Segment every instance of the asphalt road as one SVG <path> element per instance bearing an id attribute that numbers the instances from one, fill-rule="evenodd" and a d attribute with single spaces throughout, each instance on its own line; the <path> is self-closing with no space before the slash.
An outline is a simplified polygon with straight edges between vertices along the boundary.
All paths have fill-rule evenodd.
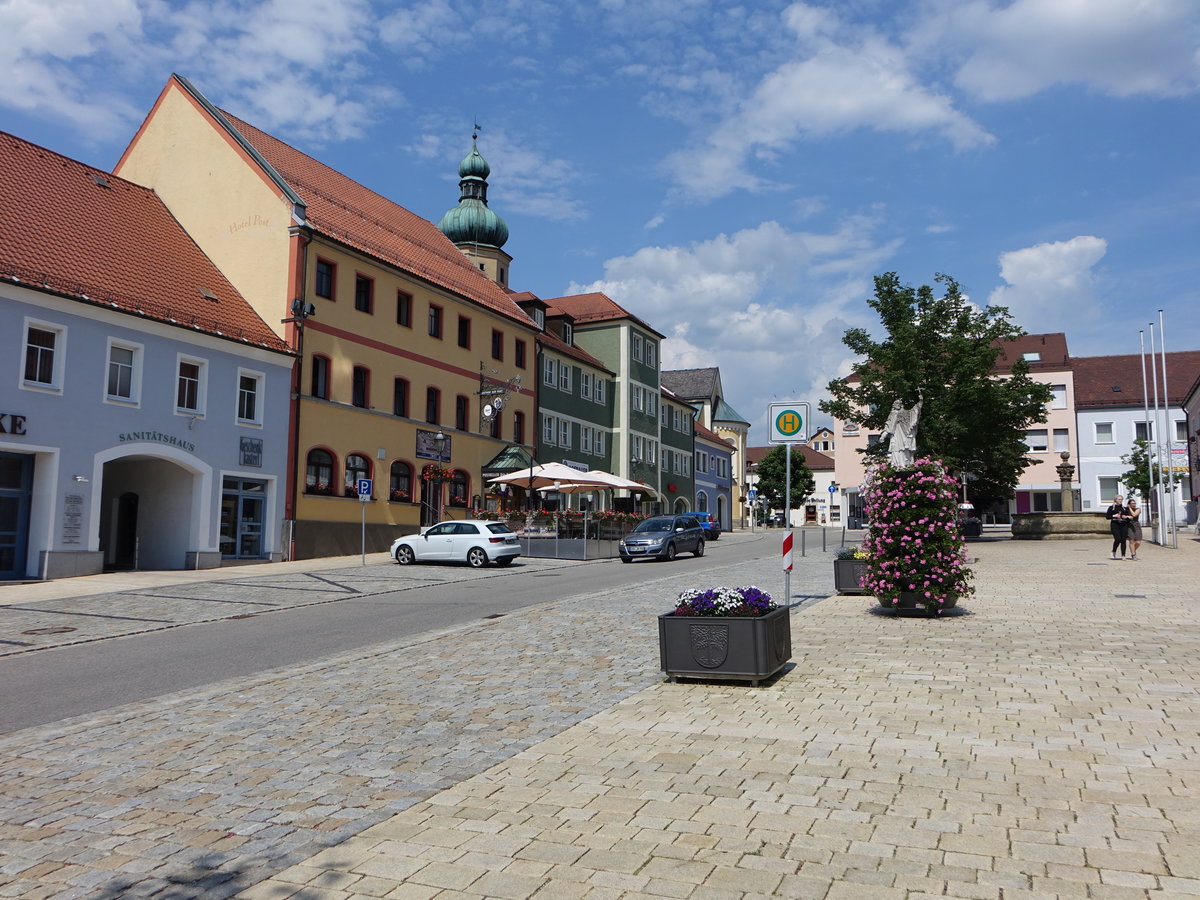
<path id="1" fill-rule="evenodd" d="M 406 640 L 542 603 L 595 593 L 602 586 L 622 587 L 680 572 L 682 567 L 699 573 L 757 557 L 777 558 L 779 546 L 770 531 L 751 539 L 710 543 L 704 558 L 681 557 L 672 563 L 596 561 L 547 569 L 515 565 L 486 577 L 284 610 L 246 618 L 228 619 L 97 641 L 0 659 L 0 734 L 112 708 L 120 705 L 280 667 L 311 662 L 323 657 L 374 644 Z"/>

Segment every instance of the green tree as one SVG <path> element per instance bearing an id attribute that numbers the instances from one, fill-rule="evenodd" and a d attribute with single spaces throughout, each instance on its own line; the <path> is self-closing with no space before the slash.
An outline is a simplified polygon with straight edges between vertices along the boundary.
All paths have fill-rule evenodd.
<path id="1" fill-rule="evenodd" d="M 1148 468 L 1149 454 L 1147 439 L 1139 438 L 1134 441 L 1131 453 L 1121 456 L 1121 462 L 1130 468 L 1120 476 L 1121 483 L 1125 485 L 1128 492 L 1136 495 L 1146 504 L 1150 503 L 1151 485 L 1156 487 L 1163 482 L 1162 473 L 1156 464 L 1152 471 Z M 1168 471 L 1165 482 L 1172 491 L 1173 475 Z M 1100 498 L 1104 501 L 1108 501 L 1112 498 Z"/>
<path id="2" fill-rule="evenodd" d="M 866 302 L 879 316 L 887 337 L 876 341 L 865 328 L 848 329 L 842 341 L 860 357 L 850 378 L 829 382 L 830 399 L 819 402 L 820 411 L 877 432 L 883 429 L 895 399 L 907 406 L 923 401 L 917 429 L 917 455 L 940 458 L 956 476 L 966 471 L 976 476 L 971 489 L 977 499 L 1010 497 L 1022 471 L 1033 462 L 1026 457 L 1025 431 L 1030 425 L 1046 421 L 1050 387 L 1030 379 L 1028 363 L 1018 359 L 1007 373 L 994 372 L 1001 344 L 1025 334 L 1003 306 L 978 307 L 966 298 L 954 278 L 939 273 L 935 280 L 941 287 L 940 297 L 930 285 L 915 288 L 901 283 L 895 272 L 875 277 L 875 296 Z M 875 459 L 885 458 L 888 440 L 864 451 Z"/>
<path id="3" fill-rule="evenodd" d="M 773 448 L 765 454 L 756 466 L 758 496 L 765 498 L 768 506 L 775 509 L 785 509 L 785 487 L 787 483 L 786 472 L 787 459 L 784 446 L 780 445 Z M 813 493 L 815 482 L 811 471 L 807 466 L 802 449 L 793 445 L 791 459 L 791 493 L 792 509 L 800 508 Z"/>

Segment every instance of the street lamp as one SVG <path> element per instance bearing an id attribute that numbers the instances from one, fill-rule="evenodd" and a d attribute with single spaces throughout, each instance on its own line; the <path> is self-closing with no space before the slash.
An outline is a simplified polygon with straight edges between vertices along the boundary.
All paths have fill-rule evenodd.
<path id="1" fill-rule="evenodd" d="M 438 456 L 439 462 L 445 461 L 443 456 L 446 443 L 447 443 L 447 437 L 440 429 L 433 438 Z"/>

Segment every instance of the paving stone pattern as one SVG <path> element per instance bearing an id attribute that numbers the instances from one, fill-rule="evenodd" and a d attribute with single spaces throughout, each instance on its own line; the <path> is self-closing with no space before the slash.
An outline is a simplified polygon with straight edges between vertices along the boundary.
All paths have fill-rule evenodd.
<path id="1" fill-rule="evenodd" d="M 324 659 L 316 664 L 283 669 L 28 730 L 0 741 L 0 897 L 227 897 L 588 717 L 659 679 L 654 617 L 694 578 L 685 566 L 645 566 L 648 580 L 639 587 L 523 609 L 496 620 Z M 459 578 L 465 570 L 422 566 L 412 571 Z M 225 591 L 259 590 L 226 583 Z M 828 585 L 827 559 L 818 572 Z M 113 600 L 125 610 L 130 597 Z"/>
<path id="2" fill-rule="evenodd" d="M 370 596 L 510 574 L 533 569 L 551 569 L 568 564 L 557 560 L 525 559 L 520 568 L 500 573 L 490 569 L 475 570 L 462 566 L 438 566 L 400 567 L 390 561 L 334 571 L 298 572 L 207 582 L 187 583 L 115 593 L 30 602 L 0 604 L 0 656 L 242 616 L 267 613 L 290 608 Z"/>
<path id="3" fill-rule="evenodd" d="M 857 597 L 830 597 L 793 614 L 794 666 L 765 686 L 661 682 L 651 619 L 689 578 L 684 570 L 642 588 L 543 606 L 399 647 L 388 646 L 36 729 L 0 741 L 0 896 L 319 898 L 758 898 L 1152 898 L 1200 897 L 1200 597 L 1200 544 L 1188 540 L 1177 552 L 1144 546 L 1142 562 L 1109 562 L 1105 541 L 976 544 L 978 595 L 941 620 L 894 618 Z M 830 585 L 829 558 L 809 557 L 792 585 Z M 726 571 L 726 584 L 774 579 L 775 561 Z"/>
<path id="4" fill-rule="evenodd" d="M 1200 604 L 1195 587 L 1200 570 L 1200 545 L 1190 541 L 1177 552 L 1148 547 L 1141 562 L 1106 562 L 1104 542 L 978 545 L 979 592 L 957 615 L 934 621 L 871 613 L 860 598 L 832 598 L 793 618 L 796 666 L 765 688 L 659 683 L 238 895 L 242 898 L 639 898 L 795 898 L 889 900 L 941 897 L 1040 900 L 1048 898 L 1179 898 L 1200 896 Z"/>

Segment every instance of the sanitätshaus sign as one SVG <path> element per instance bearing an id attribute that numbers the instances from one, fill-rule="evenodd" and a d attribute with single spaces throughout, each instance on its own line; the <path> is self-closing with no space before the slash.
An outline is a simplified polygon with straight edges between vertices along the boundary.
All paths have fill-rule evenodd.
<path id="1" fill-rule="evenodd" d="M 181 439 L 171 435 L 156 431 L 142 431 L 119 434 L 119 441 L 123 443 L 143 441 L 161 443 L 180 448 L 190 453 L 195 453 L 195 444 Z"/>

